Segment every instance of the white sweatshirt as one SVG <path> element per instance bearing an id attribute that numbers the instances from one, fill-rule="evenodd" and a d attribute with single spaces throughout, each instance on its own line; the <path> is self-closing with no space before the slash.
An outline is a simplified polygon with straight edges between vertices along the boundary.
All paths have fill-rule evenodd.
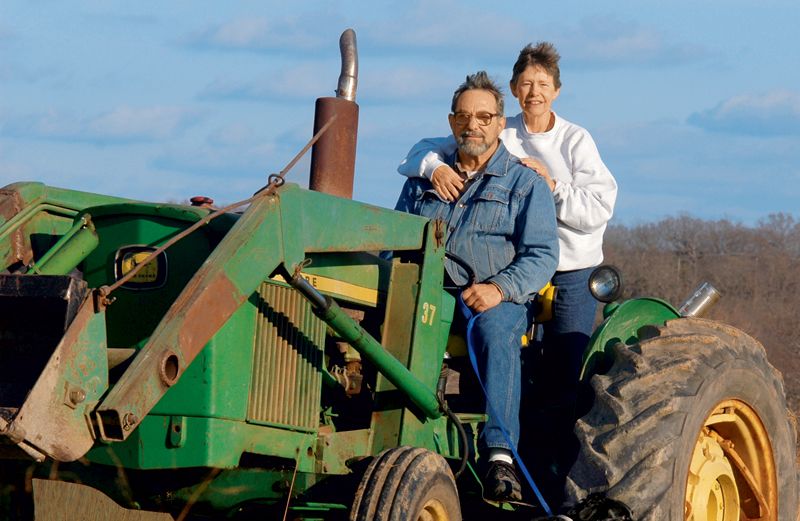
<path id="1" fill-rule="evenodd" d="M 617 185 L 612 175 L 601 159 L 594 141 L 585 129 L 559 117 L 555 114 L 555 124 L 550 131 L 534 134 L 527 130 L 521 113 L 507 119 L 506 126 L 499 137 L 511 153 L 519 157 L 533 157 L 545 164 L 556 184 L 553 194 L 556 206 L 560 251 L 558 271 L 567 271 L 596 266 L 603 261 L 602 244 L 604 231 L 612 215 L 617 193 Z M 456 147 L 454 138 L 450 136 L 446 138 L 427 138 L 417 143 L 398 167 L 398 172 L 408 177 L 430 177 L 434 170 L 443 164 L 442 156 L 452 153 Z"/>

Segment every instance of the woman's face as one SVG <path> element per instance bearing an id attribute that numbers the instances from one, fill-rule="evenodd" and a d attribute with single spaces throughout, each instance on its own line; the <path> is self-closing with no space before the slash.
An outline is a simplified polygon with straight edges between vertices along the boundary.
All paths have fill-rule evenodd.
<path id="1" fill-rule="evenodd" d="M 552 103 L 559 95 L 560 89 L 556 88 L 553 77 L 540 66 L 528 66 L 518 77 L 516 83 L 510 85 L 512 94 L 517 98 L 523 112 L 526 116 L 535 118 L 550 114 Z"/>

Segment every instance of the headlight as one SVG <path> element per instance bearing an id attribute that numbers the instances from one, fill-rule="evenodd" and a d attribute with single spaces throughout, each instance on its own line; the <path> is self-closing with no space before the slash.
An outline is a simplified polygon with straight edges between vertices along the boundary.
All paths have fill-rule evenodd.
<path id="1" fill-rule="evenodd" d="M 616 267 L 609 265 L 601 265 L 594 269 L 589 278 L 589 289 L 594 298 L 602 302 L 608 303 L 616 300 L 621 296 L 622 290 L 622 277 L 620 272 Z"/>

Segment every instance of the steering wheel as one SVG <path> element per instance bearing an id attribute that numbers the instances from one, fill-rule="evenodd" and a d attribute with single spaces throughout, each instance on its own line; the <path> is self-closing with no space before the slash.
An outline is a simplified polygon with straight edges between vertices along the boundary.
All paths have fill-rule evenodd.
<path id="1" fill-rule="evenodd" d="M 474 270 L 470 264 L 460 257 L 449 252 L 445 252 L 445 257 L 451 260 L 466 271 L 469 280 L 467 284 L 463 286 L 444 286 L 444 289 L 449 290 L 461 290 L 473 285 L 476 283 L 476 275 Z"/>

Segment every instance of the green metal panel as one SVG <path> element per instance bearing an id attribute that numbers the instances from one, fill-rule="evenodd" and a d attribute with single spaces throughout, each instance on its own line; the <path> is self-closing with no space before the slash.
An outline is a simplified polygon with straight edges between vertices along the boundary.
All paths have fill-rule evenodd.
<path id="1" fill-rule="evenodd" d="M 0 227 L 0 257 L 4 263 L 4 268 L 10 267 L 17 263 L 28 264 L 37 259 L 51 248 L 63 234 L 67 233 L 72 225 L 73 217 L 76 212 L 45 204 L 38 204 L 23 208 L 15 215 Z"/>
<path id="2" fill-rule="evenodd" d="M 0 257 L 5 264 L 3 269 L 17 262 L 28 264 L 43 254 L 53 246 L 60 236 L 67 232 L 72 225 L 74 216 L 87 207 L 103 204 L 126 201 L 125 199 L 45 186 L 41 183 L 15 183 L 0 189 Z"/>
<path id="3" fill-rule="evenodd" d="M 77 211 L 92 206 L 125 202 L 134 202 L 130 199 L 55 187 L 36 182 L 18 182 L 3 187 L 2 192 L 14 192 L 18 194 L 25 206 L 35 203 L 47 203 L 64 208 L 68 208 Z"/>
<path id="4" fill-rule="evenodd" d="M 288 251 L 292 241 L 299 240 L 293 247 L 306 252 L 319 252 L 376 251 L 400 249 L 419 249 L 423 248 L 424 229 L 429 221 L 421 217 L 332 196 L 318 192 L 301 190 L 297 185 L 287 183 L 280 191 L 282 202 L 285 227 L 291 234 L 283 237 Z M 333 234 L 332 225 L 340 232 Z"/>
<path id="5" fill-rule="evenodd" d="M 316 485 L 325 481 L 327 477 L 312 473 L 299 472 L 295 474 L 293 468 L 287 468 L 268 470 L 253 468 L 245 468 L 226 470 L 193 486 L 189 486 L 173 491 L 173 498 L 185 501 L 194 501 L 203 507 L 209 507 L 219 512 L 224 512 L 251 501 L 261 504 L 270 504 L 277 503 L 277 512 L 273 512 L 271 517 L 258 517 L 265 520 L 281 519 L 285 507 L 290 486 L 292 485 L 292 498 L 289 502 L 289 519 L 308 520 L 318 517 L 308 518 L 308 511 L 325 512 L 331 510 L 347 511 L 352 498 L 341 497 L 342 503 L 311 503 L 300 500 L 296 497 Z M 299 511 L 304 513 L 303 517 L 291 513 Z"/>
<path id="6" fill-rule="evenodd" d="M 415 318 L 411 323 L 413 330 L 413 340 L 408 365 L 409 369 L 427 388 L 435 390 L 441 371 L 441 366 L 446 346 L 442 339 L 446 337 L 452 321 L 453 299 L 442 290 L 444 272 L 443 268 L 445 248 L 443 240 L 444 234 L 443 223 L 429 220 L 424 231 L 423 261 L 420 276 L 419 295 L 416 302 Z M 433 433 L 434 422 L 420 422 L 421 418 L 408 417 L 402 426 L 399 444 L 418 446 L 436 450 Z"/>
<path id="7" fill-rule="evenodd" d="M 256 320 L 255 297 L 249 302 L 238 310 L 208 343 L 178 382 L 167 391 L 153 409 L 153 414 L 166 415 L 181 415 L 230 419 L 242 421 L 246 419 L 251 380 L 253 357 L 253 336 Z"/>
<path id="8" fill-rule="evenodd" d="M 604 312 L 606 318 L 593 334 L 584 356 L 581 379 L 588 379 L 596 372 L 602 372 L 608 369 L 613 358 L 613 346 L 621 342 L 627 345 L 631 345 L 639 341 L 639 328 L 648 325 L 662 325 L 668 320 L 680 317 L 679 313 L 668 303 L 662 300 L 651 298 L 630 299 L 620 304 L 614 303 L 608 304 Z"/>
<path id="9" fill-rule="evenodd" d="M 408 365 L 413 329 L 407 326 L 413 321 L 416 305 L 416 298 L 419 293 L 419 265 L 412 263 L 401 263 L 399 258 L 393 260 L 383 328 L 382 343 L 388 352 L 404 364 Z M 378 373 L 375 398 L 376 409 L 372 416 L 372 429 L 373 433 L 372 450 L 376 454 L 387 448 L 398 446 L 401 428 L 405 417 L 413 417 L 413 413 L 405 407 L 403 402 L 398 400 L 396 387 L 382 375 Z"/>
<path id="10" fill-rule="evenodd" d="M 298 462 L 299 470 L 305 472 L 314 472 L 316 465 L 315 452 L 317 438 L 315 434 L 251 424 L 243 422 L 212 418 L 187 417 L 177 422 L 176 417 L 151 414 L 146 417 L 124 442 L 96 446 L 86 457 L 91 461 L 108 465 L 121 465 L 127 468 L 142 469 L 163 469 L 201 467 L 234 468 L 238 466 L 244 453 L 267 455 Z M 182 437 L 180 443 L 175 443 L 170 431 L 176 425 L 181 425 Z"/>
<path id="11" fill-rule="evenodd" d="M 129 347 L 140 346 L 147 339 L 166 313 L 172 303 L 212 250 L 214 242 L 204 230 L 199 230 L 173 246 L 166 253 L 166 278 L 163 286 L 151 289 L 129 289 L 123 286 L 114 293 L 116 300 L 108 310 L 108 340 L 111 347 Z M 120 247 L 133 246 L 156 247 L 198 220 L 202 214 L 191 209 L 154 205 L 120 204 L 89 208 L 100 242 L 99 246 L 87 257 L 83 264 L 84 277 L 92 288 L 112 284 L 116 279 L 117 255 Z"/>
<path id="12" fill-rule="evenodd" d="M 72 228 L 62 235 L 55 245 L 30 267 L 29 273 L 42 274 L 67 275 L 99 245 L 99 238 L 94 230 L 94 226 L 89 215 L 85 214 L 78 218 Z"/>

